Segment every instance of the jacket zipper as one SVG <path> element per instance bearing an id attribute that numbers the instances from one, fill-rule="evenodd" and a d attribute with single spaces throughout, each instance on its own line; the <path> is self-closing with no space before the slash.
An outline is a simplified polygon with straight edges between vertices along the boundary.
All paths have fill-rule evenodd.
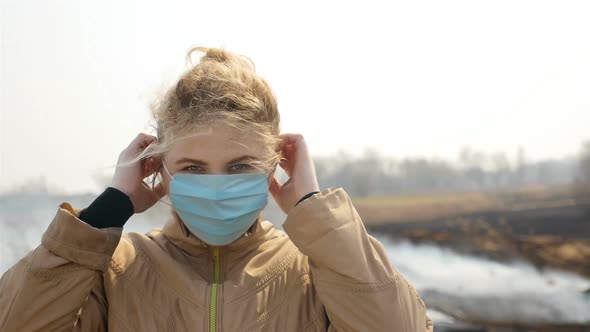
<path id="1" fill-rule="evenodd" d="M 210 301 L 210 313 L 209 317 L 210 321 L 210 332 L 217 332 L 217 325 L 218 307 L 217 302 L 221 268 L 220 265 L 220 247 L 213 247 L 214 265 L 214 280 L 211 288 Z"/>

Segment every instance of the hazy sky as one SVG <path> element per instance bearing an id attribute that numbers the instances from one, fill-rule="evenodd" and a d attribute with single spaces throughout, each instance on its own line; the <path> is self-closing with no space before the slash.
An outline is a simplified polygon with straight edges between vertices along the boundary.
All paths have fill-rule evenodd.
<path id="1" fill-rule="evenodd" d="M 119 152 L 141 131 L 151 132 L 148 106 L 157 92 L 175 80 L 186 68 L 184 57 L 190 45 L 221 46 L 250 57 L 255 62 L 258 73 L 268 80 L 278 98 L 283 131 L 304 133 L 313 154 L 330 154 L 342 149 L 356 154 L 370 146 L 390 156 L 429 156 L 455 160 L 459 150 L 466 145 L 489 153 L 503 150 L 513 156 L 521 145 L 530 159 L 552 158 L 576 153 L 581 141 L 590 137 L 590 4 L 584 1 L 345 1 L 292 1 L 288 4 L 275 1 L 56 1 L 0 0 L 1 39 L 0 120 L 0 191 L 43 174 L 50 184 L 72 193 L 98 189 L 90 174 L 116 162 Z"/>

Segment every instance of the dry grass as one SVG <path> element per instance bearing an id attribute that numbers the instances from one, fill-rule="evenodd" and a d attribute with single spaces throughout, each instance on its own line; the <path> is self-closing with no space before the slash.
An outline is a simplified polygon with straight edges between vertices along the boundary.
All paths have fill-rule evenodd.
<path id="1" fill-rule="evenodd" d="M 364 223 L 368 225 L 377 225 L 401 222 L 419 221 L 450 218 L 457 216 L 496 211 L 526 209 L 531 209 L 540 207 L 559 206 L 566 204 L 575 204 L 575 200 L 572 194 L 572 188 L 568 186 L 554 187 L 550 188 L 542 186 L 529 186 L 516 190 L 501 190 L 482 192 L 466 192 L 444 193 L 421 195 L 405 195 L 381 197 L 373 197 L 353 199 L 356 209 L 363 218 Z"/>
<path id="2" fill-rule="evenodd" d="M 454 193 L 452 194 L 441 194 L 422 196 L 404 196 L 382 197 L 373 197 L 354 200 L 354 205 L 366 224 L 371 225 L 400 222 L 428 220 L 475 212 L 492 210 L 500 207 L 499 202 L 496 198 L 491 195 L 484 193 Z"/>

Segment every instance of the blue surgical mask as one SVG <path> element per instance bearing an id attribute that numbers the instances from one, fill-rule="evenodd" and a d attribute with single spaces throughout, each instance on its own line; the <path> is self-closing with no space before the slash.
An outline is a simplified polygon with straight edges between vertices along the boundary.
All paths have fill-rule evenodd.
<path id="1" fill-rule="evenodd" d="M 164 168 L 172 178 L 170 186 L 170 196 L 173 207 L 188 229 L 201 240 L 211 245 L 218 246 L 226 245 L 238 239 L 251 227 L 268 202 L 268 185 L 266 173 L 253 173 L 210 175 L 182 173 L 171 174 L 163 162 Z"/>

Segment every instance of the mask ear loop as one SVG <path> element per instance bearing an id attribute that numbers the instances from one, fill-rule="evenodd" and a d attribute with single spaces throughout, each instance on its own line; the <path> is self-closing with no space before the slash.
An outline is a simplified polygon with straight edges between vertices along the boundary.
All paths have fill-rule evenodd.
<path id="1" fill-rule="evenodd" d="M 169 207 L 173 208 L 173 205 L 170 203 L 166 202 L 162 200 L 165 197 L 169 195 L 166 195 L 162 197 L 156 202 L 159 202 L 169 206 Z"/>

